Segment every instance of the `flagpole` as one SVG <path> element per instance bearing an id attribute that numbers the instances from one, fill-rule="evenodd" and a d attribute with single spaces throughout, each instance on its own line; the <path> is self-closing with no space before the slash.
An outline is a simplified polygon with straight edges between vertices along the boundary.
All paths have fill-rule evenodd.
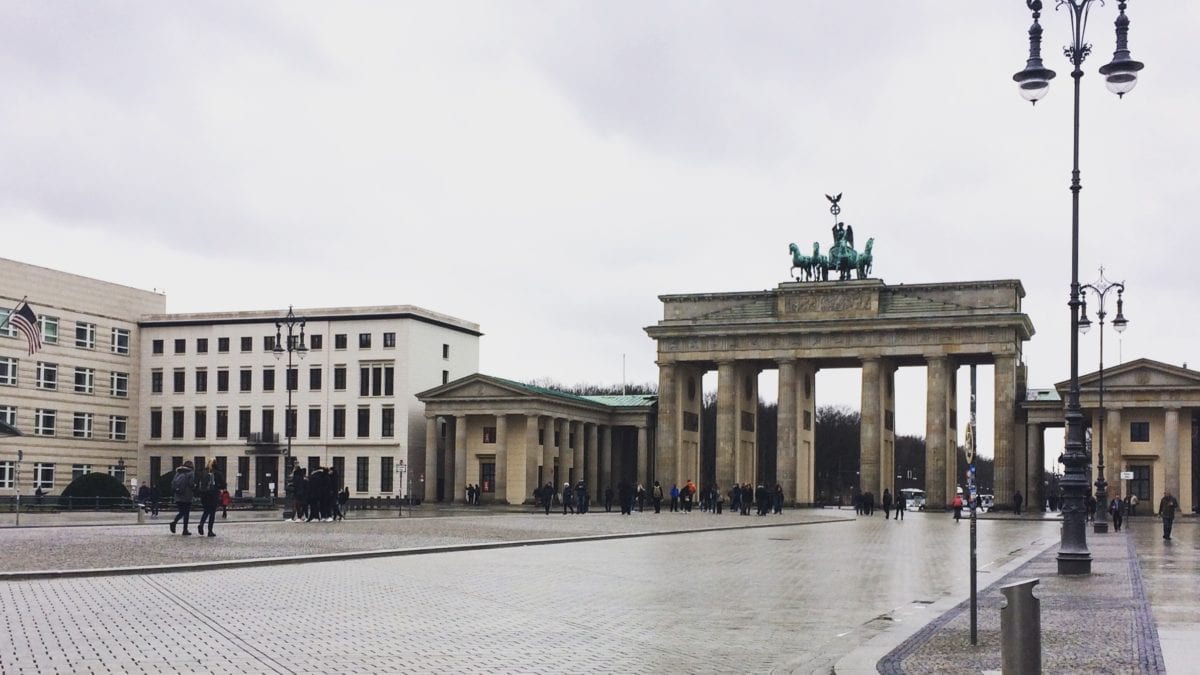
<path id="1" fill-rule="evenodd" d="M 23 303 L 25 303 L 27 299 L 27 294 L 18 303 L 4 318 L 0 323 L 0 329 L 2 329 L 6 326 L 11 323 L 11 317 L 13 316 Z"/>

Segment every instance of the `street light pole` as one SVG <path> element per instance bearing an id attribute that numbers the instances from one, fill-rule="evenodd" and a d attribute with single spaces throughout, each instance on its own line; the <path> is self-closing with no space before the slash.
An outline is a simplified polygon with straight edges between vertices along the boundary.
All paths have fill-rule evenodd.
<path id="1" fill-rule="evenodd" d="M 275 322 L 277 331 L 273 352 L 277 359 L 281 358 L 285 351 L 287 355 L 287 369 L 285 373 L 285 388 L 287 392 L 287 405 L 285 413 L 285 427 L 286 445 L 282 472 L 279 480 L 284 483 L 285 501 L 283 517 L 286 521 L 294 516 L 292 508 L 293 497 L 289 481 L 292 473 L 291 460 L 292 440 L 297 424 L 292 405 L 293 390 L 296 384 L 292 379 L 294 353 L 302 360 L 308 351 L 304 343 L 304 330 L 306 323 L 305 319 L 296 316 L 291 305 L 289 307 L 287 315 Z M 286 345 L 281 345 L 282 337 L 282 330 L 286 325 L 287 331 Z M 295 379 L 298 381 L 298 372 Z M 298 328 L 298 340 L 296 332 Z"/>
<path id="2" fill-rule="evenodd" d="M 1072 27 L 1072 41 L 1063 51 L 1073 67 L 1073 163 L 1071 185 L 1072 203 L 1071 277 L 1069 306 L 1070 316 L 1070 385 L 1065 415 L 1066 433 L 1065 447 L 1061 460 L 1065 468 L 1061 483 L 1063 492 L 1063 524 L 1057 561 L 1058 573 L 1066 575 L 1090 574 L 1092 558 L 1086 543 L 1086 494 L 1088 487 L 1088 454 L 1084 448 L 1083 416 L 1079 401 L 1078 362 L 1078 327 L 1082 293 L 1078 273 L 1079 243 L 1079 194 L 1081 187 L 1079 163 L 1080 129 L 1080 82 L 1083 75 L 1082 64 L 1092 47 L 1084 41 L 1088 15 L 1095 0 L 1058 0 L 1057 7 L 1067 9 Z M 1041 0 L 1025 0 L 1032 13 L 1033 23 L 1029 31 L 1030 52 L 1025 69 L 1013 75 L 1022 97 L 1034 103 L 1048 93 L 1049 82 L 1056 74 L 1043 66 L 1040 53 L 1042 30 L 1039 20 L 1043 4 Z M 1099 69 L 1109 90 L 1121 97 L 1133 89 L 1143 64 L 1131 59 L 1127 44 L 1129 20 L 1124 13 L 1128 2 L 1123 0 L 1118 3 L 1119 14 L 1116 20 L 1116 49 L 1112 61 Z"/>
<path id="3" fill-rule="evenodd" d="M 1104 460 L 1104 437 L 1106 422 L 1106 411 L 1104 405 L 1104 327 L 1106 315 L 1105 299 L 1110 290 L 1117 289 L 1117 314 L 1112 325 L 1117 332 L 1123 332 L 1129 323 L 1123 314 L 1123 294 L 1125 287 L 1122 282 L 1111 282 L 1104 277 L 1104 267 L 1100 267 L 1100 277 L 1094 283 L 1082 285 L 1081 289 L 1084 295 L 1079 324 L 1079 332 L 1086 333 L 1090 330 L 1091 322 L 1087 317 L 1086 304 L 1086 296 L 1089 291 L 1095 295 L 1098 301 L 1097 315 L 1099 323 L 1100 352 L 1099 357 L 1099 430 L 1098 471 L 1096 485 L 1097 512 L 1094 523 L 1094 533 L 1104 533 L 1108 532 L 1107 507 L 1108 494 Z"/>

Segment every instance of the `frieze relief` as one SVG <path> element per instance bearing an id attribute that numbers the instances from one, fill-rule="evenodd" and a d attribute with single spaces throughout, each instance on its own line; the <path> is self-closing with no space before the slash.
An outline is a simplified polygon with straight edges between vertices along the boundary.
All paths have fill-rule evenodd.
<path id="1" fill-rule="evenodd" d="M 780 294 L 779 313 L 785 318 L 796 318 L 801 317 L 817 319 L 844 318 L 853 318 L 877 315 L 877 292 L 873 291 L 852 293 L 843 291 L 834 293 L 805 292 Z"/>

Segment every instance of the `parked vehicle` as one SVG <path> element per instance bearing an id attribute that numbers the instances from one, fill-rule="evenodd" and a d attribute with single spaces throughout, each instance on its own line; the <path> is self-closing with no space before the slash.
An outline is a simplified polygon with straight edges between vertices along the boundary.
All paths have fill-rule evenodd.
<path id="1" fill-rule="evenodd" d="M 913 488 L 904 488 L 899 491 L 904 495 L 906 502 L 906 510 L 919 511 L 924 511 L 926 504 L 926 495 L 924 490 Z"/>

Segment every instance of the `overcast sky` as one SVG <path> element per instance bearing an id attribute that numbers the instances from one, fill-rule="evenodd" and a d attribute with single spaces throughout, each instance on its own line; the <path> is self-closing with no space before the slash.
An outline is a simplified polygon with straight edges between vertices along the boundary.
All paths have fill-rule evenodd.
<path id="1" fill-rule="evenodd" d="M 875 237 L 875 275 L 893 284 L 1019 277 L 1037 334 L 1024 350 L 1033 387 L 1067 379 L 1072 80 L 1061 50 L 1070 30 L 1065 12 L 1045 11 L 1046 64 L 1059 72 L 1048 97 L 1034 107 L 1020 98 L 1010 75 L 1024 66 L 1030 17 L 1023 2 L 337 2 L 9 2 L 0 3 L 0 207 L 6 257 L 166 293 L 171 312 L 412 303 L 480 323 L 482 371 L 510 378 L 619 383 L 624 353 L 632 382 L 655 382 L 654 345 L 642 329 L 662 316 L 658 294 L 766 289 L 788 279 L 788 243 L 828 239 L 830 218 L 823 193 L 843 192 L 843 217 L 861 241 Z M 1136 89 L 1122 100 L 1107 92 L 1095 70 L 1111 58 L 1116 2 L 1096 5 L 1087 36 L 1094 46 L 1083 80 L 1081 278 L 1091 281 L 1099 264 L 1129 285 L 1121 356 L 1198 365 L 1194 265 L 1200 246 L 1194 215 L 1200 212 L 1200 80 L 1195 49 L 1200 3 L 1130 2 L 1132 56 L 1147 64 Z M 924 434 L 924 369 L 903 369 L 898 430 Z M 818 381 L 819 402 L 858 405 L 858 371 L 823 372 Z M 1082 341 L 1082 372 L 1094 370 L 1098 350 L 1094 331 Z M 982 408 L 990 406 L 990 369 L 984 369 Z M 1107 362 L 1118 362 L 1118 342 L 1110 338 Z"/>

